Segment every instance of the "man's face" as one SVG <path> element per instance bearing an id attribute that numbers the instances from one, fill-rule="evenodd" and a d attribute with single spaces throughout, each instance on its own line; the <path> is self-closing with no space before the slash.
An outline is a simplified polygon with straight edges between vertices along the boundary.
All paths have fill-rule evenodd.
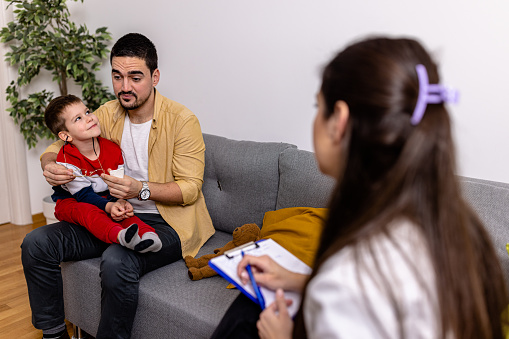
<path id="1" fill-rule="evenodd" d="M 144 105 L 153 93 L 154 86 L 157 85 L 159 78 L 159 72 L 156 68 L 151 77 L 150 71 L 143 59 L 132 57 L 113 57 L 112 62 L 112 82 L 114 91 L 122 107 L 127 110 L 135 110 Z"/>

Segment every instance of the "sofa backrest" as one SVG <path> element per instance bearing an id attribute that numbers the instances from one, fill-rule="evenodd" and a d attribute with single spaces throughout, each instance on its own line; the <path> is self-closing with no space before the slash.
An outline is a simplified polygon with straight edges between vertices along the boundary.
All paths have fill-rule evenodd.
<path id="1" fill-rule="evenodd" d="M 278 163 L 280 153 L 289 148 L 295 148 L 296 146 L 286 143 L 242 141 L 233 140 L 218 136 L 203 133 L 206 148 L 205 155 L 205 166 L 204 181 L 202 189 L 205 199 L 214 227 L 218 230 L 232 233 L 235 228 L 248 223 L 255 223 L 261 228 L 264 215 L 267 211 L 275 210 L 279 184 Z"/>
<path id="2" fill-rule="evenodd" d="M 287 148 L 280 154 L 279 163 L 279 173 L 280 177 L 276 208 L 277 209 L 293 207 L 315 207 L 322 208 L 328 206 L 329 198 L 335 185 L 335 180 L 321 173 L 317 165 L 314 153 L 294 148 Z"/>
<path id="3" fill-rule="evenodd" d="M 506 285 L 509 289 L 509 256 L 506 249 L 506 245 L 509 241 L 509 184 L 484 180 L 465 177 L 459 177 L 465 199 L 477 213 L 490 235 L 498 257 L 505 275 Z"/>
<path id="4" fill-rule="evenodd" d="M 297 149 L 296 146 L 286 143 L 238 141 L 214 135 L 203 134 L 206 146 L 203 191 L 211 218 L 216 229 L 231 233 L 237 227 L 249 223 L 256 223 L 260 228 L 266 212 L 278 209 L 292 207 L 327 207 L 329 197 L 334 187 L 334 180 L 320 173 L 313 153 Z M 490 234 L 509 286 L 509 257 L 506 250 L 506 245 L 509 241 L 509 184 L 465 177 L 458 177 L 466 200 L 478 214 Z"/>

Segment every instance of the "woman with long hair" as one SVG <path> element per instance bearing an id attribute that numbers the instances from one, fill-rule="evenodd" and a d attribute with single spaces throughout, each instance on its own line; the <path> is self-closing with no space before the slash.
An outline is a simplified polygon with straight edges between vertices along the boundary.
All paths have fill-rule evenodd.
<path id="1" fill-rule="evenodd" d="M 337 179 L 337 186 L 330 200 L 330 213 L 322 235 L 316 261 L 310 278 L 285 271 L 267 257 L 245 257 L 237 269 L 242 279 L 246 280 L 244 271 L 247 264 L 254 266 L 256 282 L 267 287 L 299 290 L 303 291 L 303 301 L 294 323 L 288 315 L 283 293 L 278 289 L 277 301 L 262 312 L 257 323 L 257 333 L 263 338 L 305 337 L 318 338 L 503 338 L 502 313 L 508 303 L 502 271 L 488 235 L 478 217 L 463 199 L 455 173 L 455 161 L 450 118 L 444 104 L 453 99 L 454 93 L 440 85 L 437 67 L 425 49 L 416 40 L 406 39 L 371 38 L 352 44 L 336 56 L 324 69 L 321 88 L 317 96 L 318 111 L 314 123 L 314 146 L 320 171 Z"/>

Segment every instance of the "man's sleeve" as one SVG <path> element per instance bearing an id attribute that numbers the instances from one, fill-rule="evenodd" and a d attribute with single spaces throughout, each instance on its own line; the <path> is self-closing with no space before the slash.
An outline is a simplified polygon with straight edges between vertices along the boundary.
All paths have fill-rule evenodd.
<path id="1" fill-rule="evenodd" d="M 109 140 L 108 133 L 106 133 L 106 128 L 105 130 L 106 124 L 105 119 L 107 112 L 106 106 L 102 105 L 94 112 L 94 115 L 98 118 L 101 130 L 101 137 L 105 138 Z"/>
<path id="2" fill-rule="evenodd" d="M 196 116 L 192 115 L 186 121 L 180 130 L 175 141 L 175 145 L 172 164 L 172 171 L 176 182 L 179 186 L 182 192 L 184 205 L 192 204 L 197 200 L 202 186 L 203 180 L 205 161 L 205 146 L 199 122 Z"/>
<path id="3" fill-rule="evenodd" d="M 58 154 L 60 149 L 64 144 L 65 143 L 61 140 L 57 140 L 59 141 L 56 141 L 47 147 L 45 151 L 41 154 L 40 159 L 41 161 L 42 156 L 47 153 L 54 153 Z"/>

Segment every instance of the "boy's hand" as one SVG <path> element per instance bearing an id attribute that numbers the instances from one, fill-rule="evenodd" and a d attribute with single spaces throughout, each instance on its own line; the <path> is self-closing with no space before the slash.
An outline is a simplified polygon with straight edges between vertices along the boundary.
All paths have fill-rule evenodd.
<path id="1" fill-rule="evenodd" d="M 132 205 L 127 201 L 125 200 L 119 199 L 120 202 L 121 200 L 124 204 L 125 214 L 127 218 L 134 216 L 134 213 Z"/>
<path id="2" fill-rule="evenodd" d="M 109 175 L 102 173 L 101 178 L 107 183 L 111 195 L 117 198 L 123 199 L 136 198 L 138 194 L 142 187 L 141 182 L 133 178 L 126 175 L 125 174 L 123 178 L 119 178 Z"/>
<path id="3" fill-rule="evenodd" d="M 124 218 L 125 220 L 125 212 L 122 204 L 117 202 L 114 202 L 111 208 L 111 212 L 110 213 L 113 220 L 118 221 L 122 221 Z"/>
<path id="4" fill-rule="evenodd" d="M 132 205 L 128 202 L 125 200 L 120 199 L 116 202 L 114 202 L 111 208 L 111 212 L 110 213 L 113 220 L 117 221 L 121 221 L 128 218 L 133 216 L 134 215 Z"/>

